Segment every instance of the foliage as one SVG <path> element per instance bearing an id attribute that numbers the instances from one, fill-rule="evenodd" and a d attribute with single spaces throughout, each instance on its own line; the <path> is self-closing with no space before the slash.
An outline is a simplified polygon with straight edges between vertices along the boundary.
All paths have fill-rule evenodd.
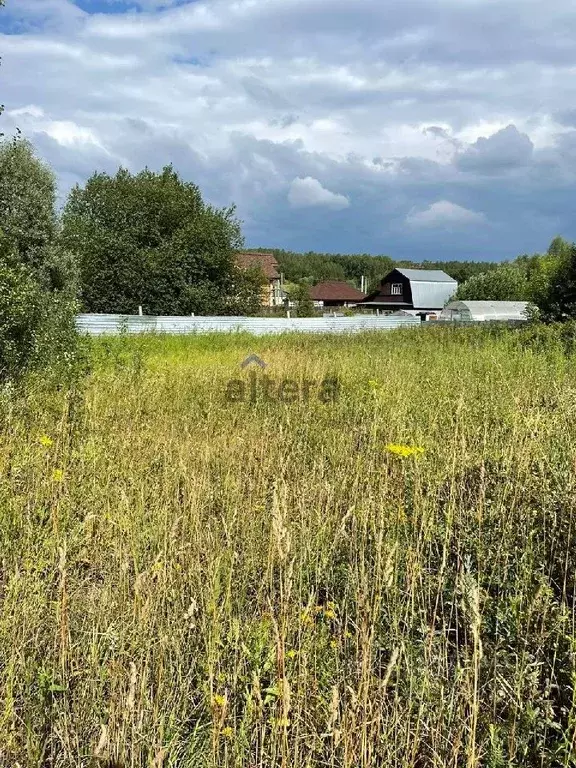
<path id="1" fill-rule="evenodd" d="M 433 261 L 427 260 L 422 262 L 394 261 L 388 256 L 364 254 L 345 255 L 341 254 L 327 254 L 311 252 L 302 254 L 276 249 L 254 249 L 273 253 L 287 282 L 307 282 L 310 286 L 326 280 L 338 280 L 349 281 L 359 289 L 363 275 L 367 280 L 368 292 L 375 290 L 382 279 L 395 267 L 431 269 L 442 270 L 461 283 L 474 275 L 495 269 L 498 265 L 493 262 L 448 261 Z"/>
<path id="2" fill-rule="evenodd" d="M 473 276 L 458 287 L 454 299 L 459 300 L 490 301 L 525 301 L 528 297 L 528 289 L 526 275 L 526 271 L 515 264 L 503 264 L 490 271 Z"/>
<path id="3" fill-rule="evenodd" d="M 534 306 L 542 309 L 549 319 L 561 319 L 563 313 L 552 307 L 565 289 L 565 277 L 572 250 L 572 245 L 560 237 L 555 237 L 545 254 L 521 255 L 512 262 L 497 265 L 490 271 L 475 275 L 459 286 L 455 298 L 462 300 L 509 300 L 528 301 Z"/>
<path id="4" fill-rule="evenodd" d="M 29 386 L 24 400 L 0 403 L 0 523 L 2 614 L 0 625 L 0 762 L 8 766 L 144 766 L 226 768 L 251 765 L 286 766 L 572 766 L 575 728 L 575 507 L 573 498 L 576 427 L 573 412 L 576 359 L 555 341 L 571 324 L 519 328 L 433 328 L 345 337 L 213 335 L 193 337 L 110 337 L 93 342 L 93 371 L 80 404 L 67 389 L 53 394 Z M 248 384 L 255 375 L 261 395 L 253 402 L 228 403 L 223 397 L 232 372 Z M 311 383 L 292 404 L 263 396 L 285 379 Z M 339 398 L 328 405 L 317 398 L 315 383 L 330 375 L 340 378 Z M 264 358 L 268 369 L 241 372 L 238 364 L 252 352 Z"/>
<path id="5" fill-rule="evenodd" d="M 0 316 L 0 380 L 17 375 L 33 365 L 43 366 L 55 363 L 67 363 L 71 360 L 75 344 L 74 317 L 76 306 L 74 299 L 74 272 L 70 257 L 59 246 L 55 208 L 55 182 L 52 172 L 37 159 L 30 144 L 19 138 L 3 140 L 0 146 Z"/>
<path id="6" fill-rule="evenodd" d="M 310 295 L 309 287 L 304 282 L 295 288 L 290 295 L 290 298 L 296 303 L 296 316 L 301 317 L 310 317 L 315 315 L 314 303 Z"/>
<path id="7" fill-rule="evenodd" d="M 51 170 L 37 159 L 29 142 L 20 138 L 4 139 L 0 145 L 0 222 L 2 234 L 2 245 L 4 252 L 12 251 L 19 263 L 38 271 L 43 271 L 47 258 L 47 248 L 55 242 L 57 230 L 57 222 L 55 208 L 56 190 L 55 179 Z"/>
<path id="8" fill-rule="evenodd" d="M 334 254 L 327 254 L 311 252 L 303 254 L 277 249 L 251 249 L 253 250 L 273 253 L 279 264 L 279 269 L 288 283 L 305 283 L 313 285 L 326 280 L 334 280 L 349 281 L 359 287 L 362 276 L 366 277 L 369 285 L 376 286 L 381 278 L 385 276 L 392 268 L 393 264 L 392 260 L 386 256 L 371 256 L 367 254 L 350 255 Z"/>
<path id="9" fill-rule="evenodd" d="M 548 255 L 548 270 L 547 274 L 548 280 L 541 290 L 540 306 L 542 317 L 549 321 L 557 321 L 571 319 L 576 319 L 576 243 L 566 248 Z"/>
<path id="10" fill-rule="evenodd" d="M 45 322 L 45 293 L 30 271 L 22 265 L 9 266 L 0 259 L 0 381 L 11 375 L 20 373 L 36 355 L 38 340 L 38 330 Z"/>
<path id="11" fill-rule="evenodd" d="M 245 296 L 248 289 L 245 280 L 241 291 L 234 296 L 234 284 L 241 282 L 234 269 L 234 250 L 241 245 L 240 226 L 233 207 L 217 209 L 205 203 L 197 186 L 182 180 L 169 165 L 160 173 L 145 170 L 135 175 L 122 168 L 112 177 L 104 173 L 94 174 L 83 188 L 77 186 L 72 190 L 63 214 L 64 240 L 77 257 L 81 275 L 81 296 L 85 311 L 135 313 L 141 305 L 145 313 L 162 315 L 221 314 L 237 308 L 237 295 Z"/>
<path id="12" fill-rule="evenodd" d="M 242 315 L 255 316 L 260 314 L 262 310 L 262 299 L 263 291 L 267 283 L 266 279 L 261 269 L 257 267 L 242 270 L 233 265 L 225 306 L 223 314 L 230 315 Z"/>

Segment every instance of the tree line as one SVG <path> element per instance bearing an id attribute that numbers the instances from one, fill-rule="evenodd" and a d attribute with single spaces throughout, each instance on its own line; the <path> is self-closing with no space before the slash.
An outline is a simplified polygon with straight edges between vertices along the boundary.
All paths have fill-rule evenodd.
<path id="1" fill-rule="evenodd" d="M 272 253 L 278 261 L 279 268 L 288 284 L 306 284 L 311 286 L 323 281 L 334 280 L 349 282 L 357 288 L 361 288 L 361 278 L 365 276 L 368 292 L 375 290 L 383 278 L 395 267 L 406 268 L 443 270 L 460 284 L 474 276 L 490 272 L 497 268 L 498 264 L 487 261 L 432 261 L 414 262 L 407 260 L 394 260 L 387 255 L 320 253 L 312 251 L 301 253 L 275 248 L 257 248 L 250 251 Z"/>

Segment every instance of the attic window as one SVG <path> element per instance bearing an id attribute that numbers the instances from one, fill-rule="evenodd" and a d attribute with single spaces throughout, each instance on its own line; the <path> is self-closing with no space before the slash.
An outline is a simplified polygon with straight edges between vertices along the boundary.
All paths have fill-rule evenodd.
<path id="1" fill-rule="evenodd" d="M 391 284 L 391 295 L 402 295 L 402 284 L 395 283 L 397 284 Z"/>

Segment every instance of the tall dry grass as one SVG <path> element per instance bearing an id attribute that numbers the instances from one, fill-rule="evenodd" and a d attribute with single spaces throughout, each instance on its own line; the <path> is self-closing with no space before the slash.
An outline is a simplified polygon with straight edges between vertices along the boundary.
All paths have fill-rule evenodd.
<path id="1" fill-rule="evenodd" d="M 155 766 L 298 766 L 362 767 L 375 766 L 572 766 L 575 735 L 574 681 L 576 365 L 558 348 L 534 350 L 521 343 L 518 333 L 427 330 L 349 337 L 225 337 L 116 339 L 94 343 L 91 374 L 71 388 L 45 393 L 40 382 L 30 382 L 25 393 L 3 397 L 0 436 L 0 765 L 5 766 Z M 252 351 L 269 362 L 269 377 L 316 380 L 338 374 L 341 385 L 338 401 L 229 403 L 223 398 L 228 379 L 240 377 L 239 362 Z M 391 443 L 424 448 L 423 454 L 401 457 L 385 448 Z"/>

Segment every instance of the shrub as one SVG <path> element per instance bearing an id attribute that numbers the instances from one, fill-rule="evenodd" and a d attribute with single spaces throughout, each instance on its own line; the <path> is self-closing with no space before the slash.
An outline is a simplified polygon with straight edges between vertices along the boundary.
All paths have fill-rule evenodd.
<path id="1" fill-rule="evenodd" d="M 76 306 L 74 299 L 73 261 L 59 246 L 55 208 L 55 181 L 51 170 L 37 159 L 29 142 L 17 138 L 3 141 L 0 145 L 0 220 L 2 224 L 0 235 L 0 381 L 17 376 L 30 367 L 72 361 L 76 340 L 74 317 Z"/>

